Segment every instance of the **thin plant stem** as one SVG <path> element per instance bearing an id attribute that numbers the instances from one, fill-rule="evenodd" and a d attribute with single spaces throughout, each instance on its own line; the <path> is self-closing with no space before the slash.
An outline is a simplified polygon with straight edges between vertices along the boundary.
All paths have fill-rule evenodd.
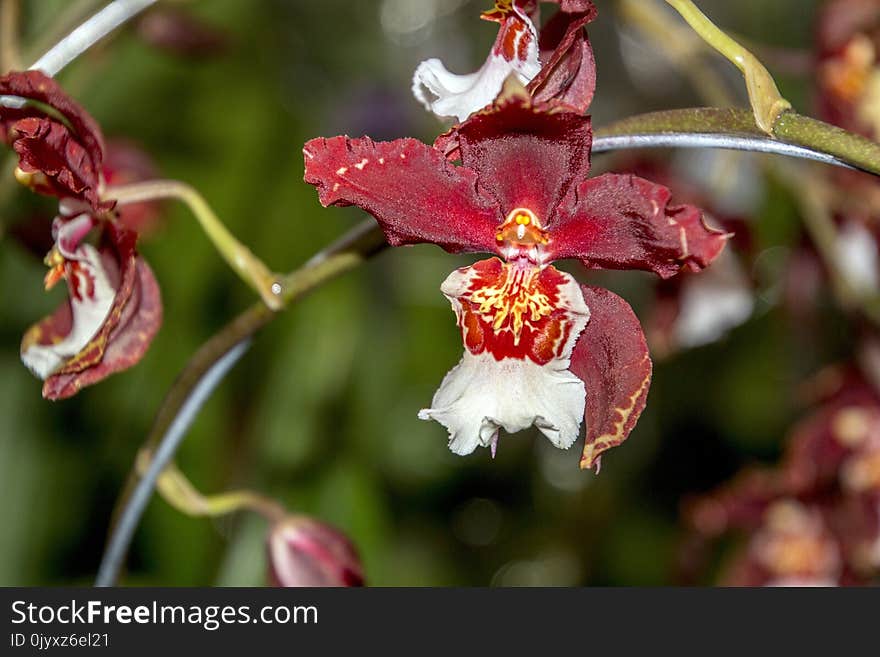
<path id="1" fill-rule="evenodd" d="M 24 49 L 25 54 L 24 61 L 36 61 L 95 12 L 98 5 L 102 4 L 101 0 L 70 0 L 54 18 L 51 25 L 35 36 L 32 44 Z"/>
<path id="2" fill-rule="evenodd" d="M 674 65 L 686 76 L 691 84 L 700 94 L 705 102 L 713 106 L 726 107 L 734 105 L 734 100 L 725 85 L 706 62 L 703 55 L 706 46 L 695 32 L 675 21 L 668 11 L 660 4 L 654 0 L 618 0 L 617 9 L 620 17 L 652 41 L 653 46 L 666 54 Z"/>
<path id="3" fill-rule="evenodd" d="M 121 206 L 132 203 L 163 199 L 173 199 L 183 202 L 190 209 L 210 241 L 217 249 L 226 262 L 243 280 L 257 292 L 268 307 L 274 310 L 280 309 L 282 305 L 282 286 L 278 275 L 270 271 L 266 265 L 249 249 L 238 241 L 225 226 L 201 194 L 193 187 L 185 183 L 172 180 L 153 180 L 125 185 L 107 187 L 102 195 L 105 199 L 114 200 Z"/>
<path id="4" fill-rule="evenodd" d="M 12 70 L 18 70 L 21 66 L 21 55 L 19 42 L 20 20 L 20 0 L 0 0 L 0 75 Z"/>
<path id="5" fill-rule="evenodd" d="M 202 405 L 206 402 L 214 388 L 247 350 L 250 341 L 245 341 L 232 348 L 216 361 L 202 379 L 188 392 L 179 412 L 160 440 L 154 456 L 147 470 L 134 489 L 129 503 L 126 507 L 103 555 L 95 583 L 99 587 L 111 586 L 115 584 L 136 529 L 151 497 L 153 489 L 159 476 L 172 459 Z"/>
<path id="6" fill-rule="evenodd" d="M 756 126 L 751 111 L 733 108 L 689 108 L 648 113 L 626 118 L 596 130 L 593 151 L 598 152 L 623 148 L 648 147 L 679 147 L 722 148 L 771 153 L 812 160 L 880 175 L 880 144 L 826 123 L 793 112 L 786 112 L 776 123 L 774 137 L 769 137 Z"/>
<path id="7" fill-rule="evenodd" d="M 249 342 L 253 335 L 276 317 L 277 313 L 262 303 L 256 303 L 236 317 L 202 345 L 190 359 L 165 396 L 140 453 L 154 454 L 150 468 L 151 473 L 170 428 L 176 424 L 194 390 L 210 375 L 219 361 L 239 345 Z M 323 283 L 357 266 L 387 246 L 381 231 L 373 220 L 365 220 L 328 247 L 314 256 L 303 267 L 281 278 L 283 308 Z M 116 506 L 104 559 L 109 564 L 102 572 L 99 581 L 108 584 L 115 583 L 123 564 L 126 550 L 137 524 L 132 525 L 132 508 L 145 503 L 142 498 L 145 484 L 139 474 L 137 461 L 133 466 Z M 155 479 L 147 485 L 147 497 L 155 484 Z M 120 534 L 129 536 L 127 541 L 121 541 Z M 126 549 L 119 553 L 119 545 L 124 545 Z M 163 469 L 169 464 L 170 460 L 163 464 Z"/>
<path id="8" fill-rule="evenodd" d="M 775 135 L 775 123 L 782 113 L 791 110 L 791 105 L 779 92 L 774 80 L 768 71 L 754 55 L 711 22 L 691 0 L 666 0 L 685 20 L 703 40 L 735 65 L 743 74 L 755 122 L 762 131 L 769 135 Z"/>
<path id="9" fill-rule="evenodd" d="M 165 501 L 182 513 L 195 517 L 216 517 L 244 510 L 248 510 L 260 514 L 271 522 L 279 521 L 286 513 L 285 508 L 277 501 L 257 492 L 249 490 L 235 490 L 213 495 L 203 495 L 173 463 L 166 466 L 160 474 L 155 487 Z M 143 450 L 137 458 L 137 469 L 140 476 L 144 477 L 149 470 L 152 460 L 151 453 Z"/>

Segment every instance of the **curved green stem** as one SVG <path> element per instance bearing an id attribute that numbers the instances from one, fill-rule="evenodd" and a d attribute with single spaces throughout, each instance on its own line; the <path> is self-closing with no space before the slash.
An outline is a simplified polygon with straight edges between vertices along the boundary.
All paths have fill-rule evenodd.
<path id="1" fill-rule="evenodd" d="M 243 510 L 252 511 L 261 515 L 271 522 L 279 520 L 285 515 L 286 510 L 280 503 L 269 497 L 251 490 L 236 490 L 213 495 L 203 495 L 173 463 L 164 468 L 156 483 L 156 489 L 168 503 L 182 513 L 196 517 L 216 517 Z M 142 449 L 136 460 L 136 468 L 140 477 L 148 471 L 151 460 L 151 452 Z"/>
<path id="2" fill-rule="evenodd" d="M 706 42 L 734 64 L 743 74 L 755 121 L 760 130 L 769 135 L 776 135 L 775 125 L 780 115 L 791 109 L 791 105 L 779 92 L 774 80 L 768 71 L 753 54 L 721 30 L 705 16 L 691 0 L 666 0 Z"/>
<path id="3" fill-rule="evenodd" d="M 282 308 L 281 289 L 278 275 L 271 272 L 266 265 L 245 246 L 239 242 L 225 226 L 201 194 L 193 187 L 183 182 L 172 180 L 152 180 L 150 181 L 107 187 L 101 196 L 108 200 L 114 200 L 120 205 L 163 199 L 175 199 L 185 203 L 194 215 L 207 236 L 233 270 L 260 295 L 266 305 L 273 310 Z"/>
<path id="4" fill-rule="evenodd" d="M 240 343 L 247 340 L 274 318 L 278 314 L 263 303 L 256 303 L 235 318 L 203 344 L 190 359 L 167 393 L 157 414 L 150 432 L 139 453 L 151 455 L 183 407 L 191 392 L 214 366 L 221 359 Z M 374 221 L 365 220 L 327 248 L 317 254 L 299 269 L 279 280 L 281 307 L 286 307 L 319 285 L 357 266 L 387 246 L 383 234 Z M 115 508 L 110 528 L 108 545 L 112 543 L 118 529 L 118 522 L 131 502 L 139 479 L 139 463 L 135 461 Z M 220 500 L 218 508 L 225 508 L 231 503 L 242 504 L 240 500 Z"/>

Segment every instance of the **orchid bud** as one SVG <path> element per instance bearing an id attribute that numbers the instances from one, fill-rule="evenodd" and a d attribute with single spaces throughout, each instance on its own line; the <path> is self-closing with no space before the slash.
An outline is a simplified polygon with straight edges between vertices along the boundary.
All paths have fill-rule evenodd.
<path id="1" fill-rule="evenodd" d="M 364 582 L 362 565 L 352 542 L 340 531 L 328 525 L 305 516 L 286 516 L 274 524 L 269 534 L 267 544 L 269 560 L 269 581 L 272 586 L 295 587 L 325 587 L 362 586 Z"/>

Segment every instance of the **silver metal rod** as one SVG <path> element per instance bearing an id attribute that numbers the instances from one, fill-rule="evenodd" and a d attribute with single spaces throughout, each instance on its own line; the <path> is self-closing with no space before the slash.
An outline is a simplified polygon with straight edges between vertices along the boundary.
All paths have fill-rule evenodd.
<path id="1" fill-rule="evenodd" d="M 114 0 L 72 31 L 35 62 L 30 68 L 40 70 L 53 77 L 78 56 L 137 14 L 156 2 L 156 0 Z"/>
<path id="2" fill-rule="evenodd" d="M 593 140 L 592 152 L 599 153 L 625 149 L 666 147 L 673 148 L 713 148 L 768 153 L 816 161 L 850 169 L 861 170 L 856 167 L 832 155 L 796 145 L 767 138 L 705 133 L 658 133 L 650 134 L 617 135 L 597 137 Z"/>
<path id="3" fill-rule="evenodd" d="M 250 346 L 250 338 L 236 344 L 210 368 L 192 390 L 164 435 L 152 456 L 149 468 L 139 480 L 119 518 L 103 555 L 95 583 L 97 587 L 115 586 L 133 537 L 151 497 L 160 474 L 173 459 L 178 448 L 201 408 L 224 377 Z"/>

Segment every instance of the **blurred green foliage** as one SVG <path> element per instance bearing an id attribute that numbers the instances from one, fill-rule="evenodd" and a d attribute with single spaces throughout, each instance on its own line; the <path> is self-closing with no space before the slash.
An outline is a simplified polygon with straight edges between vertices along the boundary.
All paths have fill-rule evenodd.
<path id="1" fill-rule="evenodd" d="M 791 320 L 769 303 L 726 339 L 657 364 L 647 410 L 628 443 L 606 455 L 600 477 L 578 470 L 578 450 L 558 451 L 533 431 L 502 439 L 496 460 L 484 449 L 464 459 L 448 453 L 444 428 L 415 418 L 461 353 L 461 341 L 439 284 L 453 268 L 469 261 L 426 246 L 390 251 L 313 293 L 270 325 L 200 414 L 179 455 L 179 466 L 207 493 L 240 486 L 264 490 L 294 509 L 336 524 L 350 534 L 362 552 L 369 582 L 378 585 L 598 584 L 645 585 L 672 583 L 678 539 L 678 506 L 684 495 L 716 485 L 745 462 L 774 459 L 786 429 L 799 412 L 791 395 L 798 381 L 847 349 L 849 336 L 832 312 L 812 334 L 794 332 Z M 107 136 L 132 138 L 154 157 L 163 175 L 195 184 L 237 236 L 278 271 L 290 271 L 362 217 L 358 210 L 321 209 L 313 189 L 302 182 L 301 145 L 311 136 L 369 132 L 379 138 L 415 135 L 428 141 L 443 128 L 410 97 L 409 77 L 420 59 L 437 55 L 458 71 L 476 69 L 494 35 L 494 27 L 475 19 L 482 2 L 218 0 L 174 4 L 226 33 L 226 51 L 208 58 L 182 58 L 146 44 L 132 25 L 82 58 L 60 76 L 61 83 L 100 121 Z M 21 333 L 58 303 L 63 291 L 42 292 L 43 264 L 5 234 L 0 247 L 0 483 L 0 585 L 87 584 L 96 571 L 116 495 L 167 388 L 196 348 L 253 299 L 253 294 L 227 269 L 183 206 L 167 205 L 160 230 L 140 246 L 162 285 L 166 322 L 145 359 L 136 367 L 61 403 L 47 403 L 17 355 Z M 161 585 L 256 585 L 264 582 L 264 522 L 247 516 L 214 521 L 184 517 L 156 497 L 136 536 L 126 583 Z M 644 89 L 624 69 L 620 49 L 637 47 L 622 37 L 610 2 L 599 0 L 600 19 L 590 28 L 599 68 L 599 86 L 592 112 L 596 125 L 638 111 L 700 104 L 671 68 L 660 88 Z M 814 3 L 797 0 L 700 3 L 720 24 L 761 44 L 808 49 Z M 799 220 L 788 192 L 769 184 L 756 219 L 758 250 L 788 249 L 800 239 Z M 8 158 L 3 160 L 2 229 L 54 212 L 52 202 L 10 185 Z M 590 275 L 571 269 L 624 295 L 643 313 L 655 284 L 648 276 L 629 274 Z M 40 37 L 65 1 L 25 3 L 26 41 Z M 782 76 L 782 91 L 809 112 L 809 77 Z M 432 8 L 437 17 L 420 27 L 418 8 Z M 596 156 L 597 168 L 612 166 L 606 156 Z"/>

